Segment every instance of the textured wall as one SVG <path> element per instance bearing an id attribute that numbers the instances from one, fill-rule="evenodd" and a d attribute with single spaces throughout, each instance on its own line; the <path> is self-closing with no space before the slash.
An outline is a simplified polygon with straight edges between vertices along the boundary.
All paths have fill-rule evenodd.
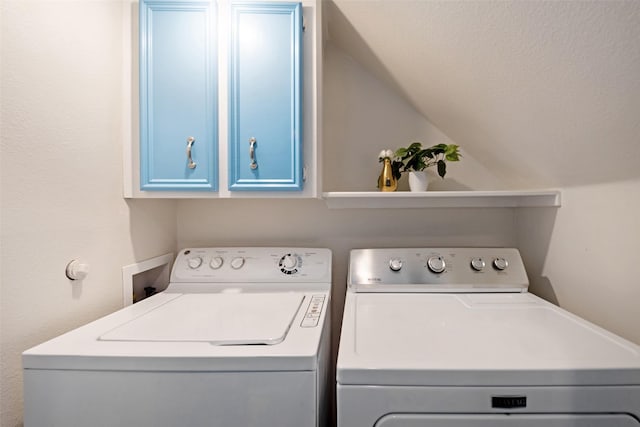
<path id="1" fill-rule="evenodd" d="M 640 2 L 634 0 L 610 1 L 502 1 L 335 0 L 326 2 L 330 39 L 403 95 L 430 122 L 513 188 L 580 185 L 640 178 L 640 153 L 639 135 L 640 87 Z"/>
<path id="2" fill-rule="evenodd" d="M 22 379 L 20 353 L 29 347 L 121 307 L 122 301 L 121 266 L 175 250 L 175 212 L 173 202 L 148 200 L 125 201 L 122 197 L 122 140 L 131 136 L 123 134 L 122 118 L 123 94 L 122 52 L 123 36 L 122 25 L 123 3 L 118 1 L 10 1 L 3 1 L 1 20 L 2 37 L 1 206 L 1 285 L 0 310 L 1 384 L 0 426 L 13 427 L 21 424 Z M 75 257 L 89 263 L 92 270 L 83 282 L 72 284 L 64 275 L 65 264 Z"/>
<path id="3" fill-rule="evenodd" d="M 324 129 L 322 149 L 323 153 L 323 191 L 375 191 L 381 167 L 377 160 L 381 149 L 396 149 L 416 141 L 422 142 L 426 146 L 441 143 L 456 143 L 432 124 L 392 87 L 378 78 L 330 41 L 326 44 L 324 52 Z M 493 172 L 480 163 L 462 146 L 462 162 L 448 164 L 447 175 L 444 180 L 437 177 L 433 168 L 429 169 L 431 178 L 430 188 L 438 190 L 483 189 L 499 189 L 508 188 L 508 184 L 496 178 Z M 406 177 L 401 180 L 401 189 L 407 189 Z"/>
<path id="4" fill-rule="evenodd" d="M 637 273 L 640 256 L 640 179 L 606 184 L 564 188 L 562 194 L 562 207 L 556 212 L 549 210 L 542 212 L 537 209 L 522 209 L 517 215 L 518 244 L 527 265 L 531 283 L 531 291 L 633 342 L 640 344 L 640 307 L 640 287 Z"/>

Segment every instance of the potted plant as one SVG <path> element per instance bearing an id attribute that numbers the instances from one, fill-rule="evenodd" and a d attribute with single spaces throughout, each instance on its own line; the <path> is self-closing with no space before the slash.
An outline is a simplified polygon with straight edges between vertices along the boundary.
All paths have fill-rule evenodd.
<path id="1" fill-rule="evenodd" d="M 426 173 L 426 169 L 433 166 L 437 168 L 438 175 L 443 179 L 446 174 L 446 161 L 459 161 L 461 156 L 459 152 L 459 146 L 452 144 L 438 144 L 427 148 L 423 148 L 421 142 L 415 142 L 406 147 L 402 147 L 397 149 L 394 155 L 402 164 L 400 168 L 400 172 L 409 172 L 409 184 L 411 191 L 426 191 L 428 184 L 428 178 Z"/>

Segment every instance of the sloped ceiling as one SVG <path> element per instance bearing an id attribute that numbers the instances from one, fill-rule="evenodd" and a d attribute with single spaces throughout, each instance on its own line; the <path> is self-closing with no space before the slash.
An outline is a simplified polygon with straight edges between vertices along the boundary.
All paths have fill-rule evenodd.
<path id="1" fill-rule="evenodd" d="M 428 120 L 501 178 L 509 180 L 519 187 L 572 186 L 640 178 L 640 1 L 439 1 L 417 0 L 326 0 L 327 39 L 398 91 Z"/>

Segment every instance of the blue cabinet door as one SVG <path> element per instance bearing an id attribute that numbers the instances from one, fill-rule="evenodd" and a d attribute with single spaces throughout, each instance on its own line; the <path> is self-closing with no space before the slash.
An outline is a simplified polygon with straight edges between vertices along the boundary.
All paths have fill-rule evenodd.
<path id="1" fill-rule="evenodd" d="M 141 190 L 217 190 L 217 108 L 216 11 L 213 1 L 157 0 L 140 0 L 140 136 Z"/>
<path id="2" fill-rule="evenodd" d="M 229 189 L 259 191 L 302 190 L 302 8 L 300 3 L 285 3 L 235 2 L 231 7 L 230 87 Z"/>

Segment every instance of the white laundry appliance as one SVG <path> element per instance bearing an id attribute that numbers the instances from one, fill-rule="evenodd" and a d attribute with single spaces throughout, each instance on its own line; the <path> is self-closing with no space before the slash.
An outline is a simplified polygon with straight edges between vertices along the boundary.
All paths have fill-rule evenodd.
<path id="1" fill-rule="evenodd" d="M 527 292 L 528 280 L 519 252 L 515 249 L 493 248 L 403 248 L 352 250 L 350 257 L 348 284 L 337 365 L 337 427 L 640 427 L 640 347 L 578 317 Z"/>
<path id="2" fill-rule="evenodd" d="M 23 355 L 25 426 L 94 427 L 171 427 L 202 426 L 317 427 L 326 425 L 329 411 L 327 394 L 329 379 L 331 252 L 326 249 L 296 248 L 199 248 L 181 250 L 175 262 L 167 290 L 26 351 Z"/>

